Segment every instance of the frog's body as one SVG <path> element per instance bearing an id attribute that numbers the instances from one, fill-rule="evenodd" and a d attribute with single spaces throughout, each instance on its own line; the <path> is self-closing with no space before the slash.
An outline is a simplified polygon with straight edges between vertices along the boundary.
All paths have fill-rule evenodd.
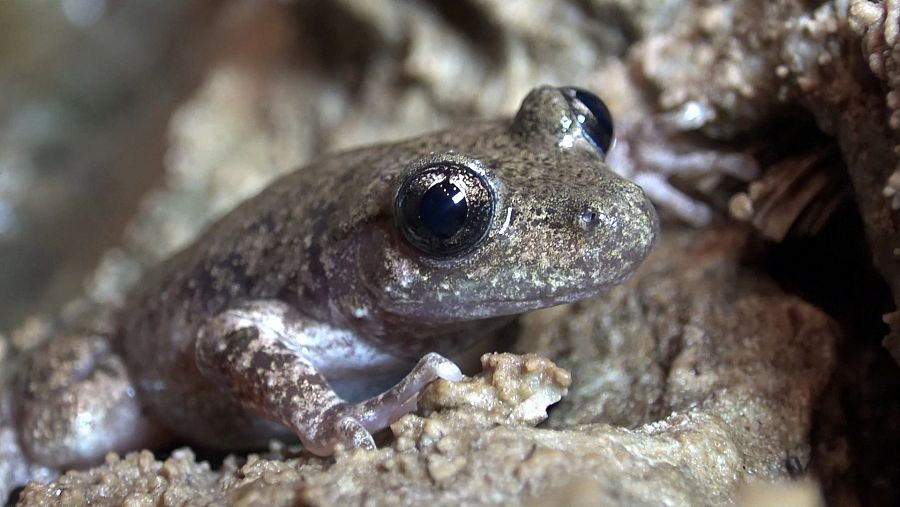
<path id="1" fill-rule="evenodd" d="M 197 444 L 241 448 L 291 431 L 315 454 L 330 454 L 336 444 L 372 448 L 371 435 L 411 409 L 420 390 L 434 378 L 459 379 L 459 369 L 443 356 L 460 352 L 524 311 L 587 298 L 627 278 L 651 249 L 657 229 L 656 212 L 638 187 L 612 173 L 603 162 L 604 152 L 588 134 L 569 90 L 543 87 L 527 96 L 515 120 L 480 123 L 399 143 L 371 147 L 336 155 L 286 176 L 218 222 L 193 245 L 149 274 L 127 300 L 112 347 L 100 345 L 100 337 L 75 336 L 52 342 L 19 369 L 17 411 L 22 446 L 32 459 L 55 467 L 92 461 L 111 449 L 119 450 L 143 443 L 153 432 L 143 410 L 170 431 Z M 87 357 L 66 382 L 47 372 L 62 370 L 60 357 Z M 452 192 L 433 209 L 434 190 L 422 195 L 418 185 Z M 86 396 L 94 396 L 92 424 L 82 422 Z M 434 223 L 433 213 L 460 223 Z"/>

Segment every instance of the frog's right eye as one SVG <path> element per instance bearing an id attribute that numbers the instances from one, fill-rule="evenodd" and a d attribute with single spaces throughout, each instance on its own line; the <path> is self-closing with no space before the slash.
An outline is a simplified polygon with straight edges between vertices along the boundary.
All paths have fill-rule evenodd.
<path id="1" fill-rule="evenodd" d="M 612 115 L 604 102 L 597 96 L 585 90 L 575 87 L 565 87 L 560 89 L 568 102 L 588 141 L 598 148 L 602 156 L 608 155 L 614 141 L 614 127 Z"/>
<path id="2" fill-rule="evenodd" d="M 495 196 L 491 186 L 484 175 L 462 164 L 451 162 L 438 162 L 415 170 L 401 184 L 395 200 L 395 216 L 398 227 L 406 240 L 414 247 L 430 257 L 444 259 L 462 256 L 470 252 L 486 239 L 494 214 Z"/>

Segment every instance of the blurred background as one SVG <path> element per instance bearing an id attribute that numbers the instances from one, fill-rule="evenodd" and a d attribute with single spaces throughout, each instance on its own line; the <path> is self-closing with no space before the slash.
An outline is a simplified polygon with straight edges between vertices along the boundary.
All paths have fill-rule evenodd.
<path id="1" fill-rule="evenodd" d="M 0 220 L 0 329 L 7 330 L 34 310 L 50 310 L 82 291 L 82 285 L 106 248 L 120 242 L 124 226 L 135 211 L 141 195 L 161 181 L 166 144 L 166 129 L 173 110 L 196 83 L 208 54 L 202 47 L 203 6 L 198 2 L 107 2 L 103 0 L 69 0 L 61 1 L 0 1 Z"/>

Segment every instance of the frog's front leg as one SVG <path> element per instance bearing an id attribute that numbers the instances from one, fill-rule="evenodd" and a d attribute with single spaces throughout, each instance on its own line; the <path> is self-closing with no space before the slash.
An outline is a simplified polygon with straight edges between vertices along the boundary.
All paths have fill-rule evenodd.
<path id="1" fill-rule="evenodd" d="M 427 384 L 436 379 L 459 380 L 463 376 L 454 363 L 436 353 L 425 355 L 407 376 L 392 388 L 380 395 L 356 404 L 349 403 L 336 394 L 309 356 L 317 350 L 352 347 L 354 337 L 346 331 L 329 327 L 305 317 L 285 303 L 277 301 L 258 301 L 244 304 L 217 315 L 200 329 L 196 344 L 196 359 L 199 370 L 214 382 L 231 393 L 245 408 L 265 417 L 279 421 L 296 433 L 307 450 L 318 455 L 330 455 L 338 443 L 350 448 L 375 448 L 371 433 L 382 429 L 415 407 L 417 396 Z"/>

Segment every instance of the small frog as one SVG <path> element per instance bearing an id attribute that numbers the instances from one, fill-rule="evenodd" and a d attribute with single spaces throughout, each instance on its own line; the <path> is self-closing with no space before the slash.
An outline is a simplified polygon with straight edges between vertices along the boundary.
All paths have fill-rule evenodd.
<path id="1" fill-rule="evenodd" d="M 372 435 L 414 408 L 419 392 L 434 379 L 459 380 L 463 374 L 450 358 L 486 338 L 523 312 L 588 298 L 628 278 L 652 248 L 658 228 L 656 211 L 639 187 L 613 173 L 603 161 L 613 142 L 612 118 L 600 98 L 577 88 L 540 87 L 530 92 L 513 120 L 484 121 L 410 140 L 336 154 L 279 179 L 209 228 L 194 244 L 147 274 L 127 299 L 111 334 L 72 333 L 52 340 L 23 360 L 15 376 L 12 410 L 23 453 L 31 462 L 58 468 L 94 463 L 106 453 L 152 445 L 164 431 L 198 445 L 235 449 L 259 447 L 271 439 L 295 435 L 312 454 L 330 455 L 336 447 L 374 449 Z"/>

